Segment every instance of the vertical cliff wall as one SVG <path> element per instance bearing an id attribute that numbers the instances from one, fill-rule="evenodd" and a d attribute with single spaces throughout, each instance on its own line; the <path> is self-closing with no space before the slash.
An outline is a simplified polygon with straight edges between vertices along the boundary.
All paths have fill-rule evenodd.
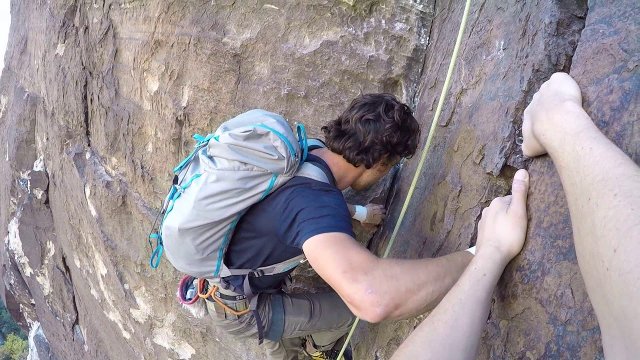
<path id="1" fill-rule="evenodd" d="M 494 197 L 508 194 L 510 181 L 516 168 L 527 167 L 531 174 L 528 235 L 523 251 L 507 268 L 494 294 L 493 303 L 478 355 L 479 359 L 584 359 L 603 358 L 599 329 L 578 268 L 572 238 L 570 218 L 560 181 L 549 158 L 525 160 L 516 144 L 521 132 L 522 114 L 534 91 L 555 71 L 570 72 L 582 87 L 585 107 L 599 127 L 636 162 L 640 161 L 640 133 L 638 129 L 640 88 L 639 53 L 640 7 L 637 2 L 569 1 L 494 2 L 478 0 L 472 7 L 467 33 L 444 110 L 437 129 L 433 147 L 418 186 L 426 191 L 417 193 L 401 231 L 406 237 L 396 242 L 391 255 L 402 257 L 420 257 L 442 255 L 474 244 L 481 211 Z M 425 126 L 430 124 L 443 79 L 443 75 L 462 10 L 462 5 L 438 1 L 425 64 L 416 112 Z M 365 327 L 360 334 L 359 358 L 387 358 L 421 319 Z M 407 189 L 417 163 L 411 161 L 402 173 L 399 188 Z M 374 239 L 379 252 L 385 246 L 388 230 Z M 400 202 L 395 202 L 392 213 L 399 213 Z"/>
<path id="2" fill-rule="evenodd" d="M 166 262 L 156 272 L 148 268 L 149 249 L 146 240 L 151 221 L 170 182 L 170 167 L 190 151 L 192 133 L 212 131 L 222 121 L 249 108 L 262 107 L 307 124 L 311 134 L 318 135 L 321 124 L 338 114 L 354 96 L 364 92 L 390 91 L 410 100 L 420 77 L 422 57 L 427 45 L 431 13 L 412 2 L 393 3 L 328 1 L 294 4 L 287 1 L 135 1 L 12 1 L 12 28 L 1 87 L 0 131 L 4 140 L 0 197 L 2 212 L 0 231 L 6 235 L 3 268 L 6 301 L 26 325 L 35 327 L 38 320 L 55 356 L 62 359 L 210 358 L 223 359 L 259 359 L 265 356 L 256 341 L 238 342 L 220 333 L 205 320 L 196 320 L 176 304 L 174 293 L 179 274 Z"/>
<path id="3" fill-rule="evenodd" d="M 146 234 L 170 179 L 169 168 L 191 149 L 190 134 L 210 131 L 229 116 L 259 106 L 305 123 L 314 136 L 322 124 L 339 113 L 358 93 L 384 91 L 394 93 L 412 105 L 425 129 L 430 125 L 464 4 L 450 1 L 317 1 L 298 4 L 286 1 L 107 1 L 13 0 L 10 42 L 0 83 L 0 132 L 5 140 L 4 161 L 0 161 L 0 230 L 6 239 L 2 257 L 3 299 L 25 327 L 41 328 L 51 348 L 40 352 L 42 358 L 89 359 L 181 358 L 258 359 L 265 357 L 256 341 L 238 342 L 181 309 L 173 299 L 178 275 L 166 261 L 156 272 L 149 269 Z M 570 222 L 560 183 L 548 159 L 524 160 L 516 147 L 522 112 L 534 91 L 554 70 L 570 71 L 584 89 L 586 107 L 603 130 L 638 162 L 639 151 L 638 108 L 638 3 L 632 2 L 536 1 L 474 1 L 458 65 L 420 188 L 392 254 L 399 257 L 436 256 L 472 245 L 481 210 L 493 197 L 506 194 L 515 167 L 528 167 L 532 175 L 530 235 L 522 255 L 508 267 L 497 291 L 479 359 L 601 357 L 598 327 L 580 277 L 571 240 Z M 420 318 L 359 328 L 354 342 L 357 359 L 388 358 Z M 373 251 L 383 249 L 416 164 L 414 159 L 406 164 L 394 186 L 395 198 L 387 224 L 370 241 Z M 361 198 L 386 195 L 381 188 Z M 362 230 L 362 241 L 372 234 Z"/>

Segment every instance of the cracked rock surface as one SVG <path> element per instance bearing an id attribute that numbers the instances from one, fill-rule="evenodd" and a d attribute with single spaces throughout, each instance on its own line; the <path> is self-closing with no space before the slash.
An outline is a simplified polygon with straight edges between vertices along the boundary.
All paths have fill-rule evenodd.
<path id="1" fill-rule="evenodd" d="M 0 85 L 0 133 L 5 142 L 0 167 L 0 227 L 6 248 L 0 255 L 4 302 L 23 327 L 33 329 L 34 350 L 43 359 L 262 359 L 265 355 L 256 340 L 238 341 L 217 330 L 207 319 L 197 319 L 175 302 L 175 288 L 180 275 L 165 261 L 157 271 L 149 269 L 147 234 L 171 179 L 170 168 L 191 150 L 191 134 L 211 132 L 226 118 L 258 106 L 305 124 L 310 134 L 318 136 L 323 123 L 339 114 L 354 96 L 368 92 L 390 91 L 414 107 L 426 135 L 441 89 L 464 5 L 458 1 L 285 1 L 13 0 L 11 33 Z M 639 99 L 640 7 L 636 1 L 484 1 L 474 1 L 454 76 L 418 188 L 391 254 L 396 257 L 409 258 L 443 255 L 473 245 L 481 209 L 496 196 L 506 195 L 515 168 L 526 167 L 531 171 L 530 226 L 524 252 L 511 263 L 497 287 L 478 359 L 542 358 L 602 358 L 599 329 L 577 266 L 568 212 L 559 180 L 549 159 L 524 160 L 516 144 L 524 108 L 539 85 L 555 71 L 570 71 L 584 90 L 585 107 L 603 131 L 636 161 L 640 161 Z M 418 155 L 368 194 L 345 194 L 356 203 L 391 202 L 387 222 L 377 231 L 356 225 L 359 240 L 379 254 L 383 253 L 417 164 Z M 423 317 L 358 327 L 353 344 L 356 359 L 387 359 Z M 297 271 L 294 291 L 324 287 L 307 267 Z"/>

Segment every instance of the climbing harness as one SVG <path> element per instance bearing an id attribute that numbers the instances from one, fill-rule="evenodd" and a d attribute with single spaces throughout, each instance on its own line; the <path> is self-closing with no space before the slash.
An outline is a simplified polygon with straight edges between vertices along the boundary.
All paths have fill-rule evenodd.
<path id="1" fill-rule="evenodd" d="M 396 223 L 388 244 L 383 255 L 383 259 L 387 257 L 394 243 L 407 210 L 409 204 L 411 200 L 418 182 L 419 176 L 426 161 L 428 151 L 430 147 L 437 123 L 443 107 L 445 96 L 449 90 L 451 79 L 457 58 L 460 46 L 466 25 L 471 2 L 471 0 L 466 0 L 465 6 L 458 33 L 446 76 L 431 126 L 424 146 L 411 184 L 409 188 L 407 196 L 404 202 L 398 219 Z M 337 358 L 341 359 L 351 339 L 360 319 L 356 318 L 349 332 L 342 348 Z"/>
<path id="2" fill-rule="evenodd" d="M 223 297 L 227 297 L 224 300 L 235 301 L 239 301 L 246 300 L 247 297 L 243 295 L 231 296 L 225 296 L 219 292 L 219 286 L 215 285 L 211 286 L 208 283 L 206 279 L 198 279 L 198 285 L 197 296 L 202 299 L 216 302 L 220 306 L 224 309 L 225 312 L 230 313 L 238 317 L 248 313 L 252 310 L 247 307 L 246 309 L 239 311 L 232 308 L 223 302 L 223 298 Z"/>

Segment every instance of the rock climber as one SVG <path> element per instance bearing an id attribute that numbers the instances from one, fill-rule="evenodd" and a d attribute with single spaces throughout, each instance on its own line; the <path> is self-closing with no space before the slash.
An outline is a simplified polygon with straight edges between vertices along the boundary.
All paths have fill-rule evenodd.
<path id="1" fill-rule="evenodd" d="M 370 94 L 357 97 L 338 118 L 327 123 L 322 129 L 326 146 L 312 150 L 308 158 L 323 170 L 330 180 L 329 184 L 303 177 L 295 177 L 262 201 L 251 207 L 238 223 L 224 260 L 229 268 L 255 268 L 276 263 L 304 253 L 310 265 L 334 291 L 321 293 L 290 294 L 281 290 L 288 273 L 249 279 L 253 293 L 259 293 L 257 308 L 265 339 L 264 345 L 270 359 L 297 359 L 300 351 L 304 351 L 316 359 L 333 358 L 355 316 L 372 323 L 415 316 L 433 308 L 454 284 L 473 256 L 470 252 L 460 251 L 439 258 L 407 260 L 378 258 L 355 240 L 351 219 L 358 210 L 346 204 L 341 191 L 347 188 L 362 190 L 374 184 L 402 159 L 414 155 L 418 145 L 420 128 L 409 107 L 388 94 Z M 237 336 L 255 336 L 257 330 L 256 318 L 251 312 L 238 317 L 223 308 L 216 308 L 218 326 Z M 247 308 L 246 300 L 234 300 L 237 294 L 222 292 L 221 297 L 230 308 L 240 311 Z M 369 222 L 380 222 L 384 212 L 381 208 L 369 207 L 374 217 Z M 241 288 L 243 276 L 230 276 L 224 280 Z"/>

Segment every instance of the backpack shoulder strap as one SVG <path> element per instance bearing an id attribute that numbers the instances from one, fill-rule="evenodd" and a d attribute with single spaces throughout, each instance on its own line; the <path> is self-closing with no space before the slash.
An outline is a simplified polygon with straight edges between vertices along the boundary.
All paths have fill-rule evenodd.
<path id="1" fill-rule="evenodd" d="M 304 162 L 296 174 L 296 176 L 301 176 L 329 184 L 331 183 L 327 176 L 322 169 L 321 169 L 316 165 L 311 162 Z"/>
<path id="2" fill-rule="evenodd" d="M 302 164 L 300 168 L 296 174 L 296 176 L 301 176 L 329 184 L 331 184 L 329 178 L 322 168 L 308 160 Z M 307 138 L 307 149 L 310 151 L 315 150 L 321 148 L 326 148 L 325 144 L 322 140 L 315 138 Z"/>
<path id="3" fill-rule="evenodd" d="M 307 146 L 309 151 L 314 150 L 320 148 L 326 148 L 326 147 L 325 143 L 321 140 L 316 138 L 308 138 L 307 141 Z"/>

